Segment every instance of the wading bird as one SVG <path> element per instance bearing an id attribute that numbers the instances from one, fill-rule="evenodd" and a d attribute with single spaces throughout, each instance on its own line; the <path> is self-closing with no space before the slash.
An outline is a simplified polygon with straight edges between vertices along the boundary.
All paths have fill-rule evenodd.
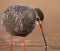
<path id="1" fill-rule="evenodd" d="M 35 26 L 35 22 L 37 21 L 38 22 L 40 27 L 43 27 L 41 26 L 44 18 L 43 12 L 38 8 L 32 8 L 27 6 L 21 5 L 19 5 L 15 4 L 17 5 L 12 5 L 7 8 L 4 12 L 2 17 L 2 21 L 1 22 L 4 27 L 5 27 L 6 31 L 10 33 L 11 35 L 18 36 L 25 37 L 32 32 Z M 43 36 L 43 37 L 46 45 L 46 41 L 44 35 Z"/>

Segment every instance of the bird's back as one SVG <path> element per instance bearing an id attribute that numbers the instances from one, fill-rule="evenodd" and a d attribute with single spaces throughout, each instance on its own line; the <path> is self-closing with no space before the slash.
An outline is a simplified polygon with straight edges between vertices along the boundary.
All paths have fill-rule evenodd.
<path id="1" fill-rule="evenodd" d="M 27 6 L 17 5 L 13 5 L 9 7 L 8 7 L 4 12 L 2 20 L 3 25 L 6 29 L 6 31 L 7 31 L 13 35 L 20 36 L 25 36 L 32 32 L 32 30 L 33 30 L 35 25 L 36 17 L 35 13 L 33 9 Z"/>

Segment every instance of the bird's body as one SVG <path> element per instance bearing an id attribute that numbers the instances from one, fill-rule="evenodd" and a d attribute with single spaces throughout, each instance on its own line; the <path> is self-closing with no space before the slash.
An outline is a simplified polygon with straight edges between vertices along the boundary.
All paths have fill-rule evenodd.
<path id="1" fill-rule="evenodd" d="M 43 32 L 42 25 L 41 23 L 43 22 L 44 16 L 43 12 L 38 8 L 34 8 L 34 9 L 27 6 L 19 5 L 12 5 L 10 6 L 4 11 L 2 21 L 1 22 L 4 27 L 5 27 L 6 31 L 15 36 L 20 36 L 25 37 L 30 33 L 31 33 L 35 26 L 35 21 L 39 22 L 38 23 L 43 37 L 45 45 L 46 46 L 45 51 L 47 51 L 47 43 L 45 39 L 45 36 Z M 26 43 L 26 39 L 24 37 L 24 51 L 26 51 L 25 45 Z M 10 39 L 11 39 L 11 49 L 10 50 L 12 51 L 12 35 Z"/>
<path id="2" fill-rule="evenodd" d="M 26 36 L 30 33 L 31 33 L 35 26 L 36 17 L 35 13 L 33 9 L 29 7 L 20 5 L 13 5 L 9 7 L 4 11 L 2 22 L 3 26 L 6 28 L 6 32 L 7 31 L 11 34 L 17 36 L 22 36 L 22 37 Z"/>

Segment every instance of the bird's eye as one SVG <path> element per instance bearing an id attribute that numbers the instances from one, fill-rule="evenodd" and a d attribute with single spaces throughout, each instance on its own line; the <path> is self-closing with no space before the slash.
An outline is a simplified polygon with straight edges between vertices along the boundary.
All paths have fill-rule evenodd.
<path id="1" fill-rule="evenodd" d="M 39 19 L 41 18 L 37 18 L 37 21 L 41 20 Z"/>

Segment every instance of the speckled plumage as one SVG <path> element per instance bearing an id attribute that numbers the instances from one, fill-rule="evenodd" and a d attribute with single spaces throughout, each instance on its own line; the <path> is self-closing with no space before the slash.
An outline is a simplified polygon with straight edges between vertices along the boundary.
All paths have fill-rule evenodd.
<path id="1" fill-rule="evenodd" d="M 35 26 L 36 16 L 33 9 L 29 7 L 20 5 L 13 5 L 9 7 L 4 11 L 2 22 L 3 20 L 3 25 L 6 29 L 6 31 L 7 31 L 11 34 L 17 36 L 26 36 L 30 33 L 31 33 Z"/>
<path id="2" fill-rule="evenodd" d="M 39 8 L 34 8 L 34 9 L 27 6 L 19 5 L 15 4 L 17 5 L 12 5 L 7 8 L 4 12 L 3 14 L 2 21 L 1 21 L 3 26 L 5 27 L 6 31 L 15 36 L 22 36 L 22 37 L 26 36 L 30 33 L 31 33 L 35 26 L 35 21 L 43 21 L 44 17 L 44 16 L 42 12 Z"/>

